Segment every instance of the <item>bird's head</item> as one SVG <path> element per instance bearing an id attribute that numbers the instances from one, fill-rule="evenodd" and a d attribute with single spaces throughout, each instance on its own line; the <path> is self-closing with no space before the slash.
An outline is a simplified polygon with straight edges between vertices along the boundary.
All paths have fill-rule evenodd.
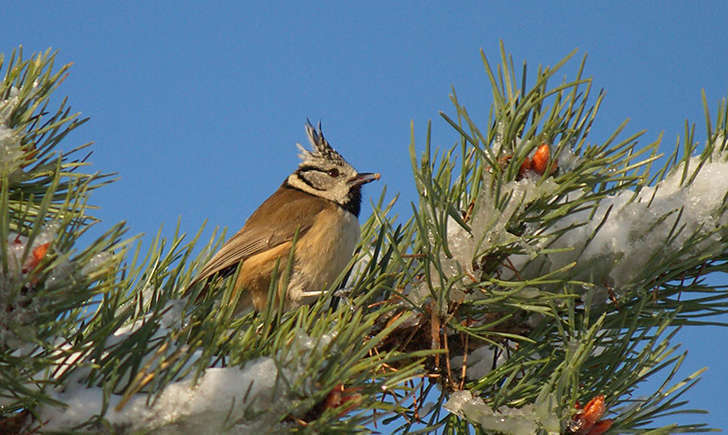
<path id="1" fill-rule="evenodd" d="M 305 127 L 307 135 L 312 147 L 310 151 L 298 144 L 301 161 L 298 168 L 287 179 L 288 185 L 313 195 L 321 197 L 337 203 L 357 216 L 360 210 L 361 200 L 361 186 L 365 184 L 380 178 L 380 173 L 359 173 L 325 140 L 320 123 L 317 129 L 308 121 Z"/>

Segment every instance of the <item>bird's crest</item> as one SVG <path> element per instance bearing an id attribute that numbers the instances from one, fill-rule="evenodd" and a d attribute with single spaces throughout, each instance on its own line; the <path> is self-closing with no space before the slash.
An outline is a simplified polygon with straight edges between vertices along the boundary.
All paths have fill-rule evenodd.
<path id="1" fill-rule="evenodd" d="M 321 123 L 318 124 L 318 128 L 314 127 L 308 119 L 305 126 L 308 139 L 312 146 L 312 151 L 305 149 L 301 144 L 296 144 L 300 151 L 299 156 L 302 160 L 301 165 L 316 165 L 317 162 L 322 163 L 348 164 L 344 158 L 331 146 L 325 138 L 322 131 Z"/>

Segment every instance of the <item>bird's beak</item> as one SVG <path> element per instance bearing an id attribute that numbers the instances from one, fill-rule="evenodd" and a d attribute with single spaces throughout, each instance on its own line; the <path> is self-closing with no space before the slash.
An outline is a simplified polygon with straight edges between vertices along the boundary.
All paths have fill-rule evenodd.
<path id="1" fill-rule="evenodd" d="M 379 173 L 360 173 L 348 180 L 348 183 L 353 186 L 362 185 L 380 179 L 381 177 Z"/>

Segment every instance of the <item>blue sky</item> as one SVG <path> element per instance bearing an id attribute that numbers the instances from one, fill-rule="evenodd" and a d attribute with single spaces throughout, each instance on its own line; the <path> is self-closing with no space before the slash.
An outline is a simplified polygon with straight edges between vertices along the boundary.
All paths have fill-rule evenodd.
<path id="1" fill-rule="evenodd" d="M 648 130 L 641 143 L 647 144 L 664 132 L 663 149 L 670 149 L 684 129 L 685 118 L 697 124 L 698 138 L 705 138 L 701 90 L 705 88 L 711 111 L 728 92 L 728 34 L 725 30 L 728 3 L 717 1 L 689 2 L 367 2 L 357 7 L 348 2 L 72 2 L 16 2 L 3 8 L 0 52 L 7 54 L 20 43 L 28 54 L 51 47 L 60 50 L 58 62 L 75 64 L 58 95 L 69 95 L 72 107 L 92 120 L 68 139 L 67 146 L 95 140 L 93 162 L 99 170 L 120 172 L 121 180 L 95 194 L 103 228 L 125 219 L 133 233 L 144 232 L 148 241 L 162 224 L 170 235 L 180 215 L 183 230 L 194 233 L 206 218 L 212 226 L 221 225 L 236 231 L 256 206 L 274 190 L 297 164 L 295 142 L 304 142 L 303 122 L 322 120 L 326 136 L 358 170 L 382 172 L 382 181 L 366 187 L 365 202 L 386 184 L 390 192 L 402 192 L 399 213 L 406 214 L 414 195 L 408 152 L 410 121 L 414 121 L 418 144 L 422 144 L 427 120 L 433 119 L 433 144 L 446 147 L 456 139 L 437 111 L 452 112 L 448 96 L 453 88 L 476 120 L 486 121 L 491 96 L 478 51 L 482 48 L 496 62 L 501 38 L 519 66 L 526 59 L 531 67 L 555 63 L 575 48 L 588 55 L 586 74 L 595 78 L 594 87 L 606 89 L 607 97 L 590 138 L 602 142 L 626 117 L 631 120 L 626 133 Z M 728 428 L 720 397 L 728 386 L 727 329 L 701 328 L 681 332 L 677 340 L 690 350 L 683 375 L 709 365 L 705 379 L 687 395 L 693 407 L 711 410 L 711 414 L 676 421 L 706 421 L 715 427 Z M 578 58 L 564 71 L 573 72 Z"/>

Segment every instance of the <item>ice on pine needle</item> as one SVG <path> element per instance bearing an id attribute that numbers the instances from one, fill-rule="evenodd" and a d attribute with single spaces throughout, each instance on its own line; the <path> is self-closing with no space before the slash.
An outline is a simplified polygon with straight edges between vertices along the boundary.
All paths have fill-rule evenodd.
<path id="1" fill-rule="evenodd" d="M 447 244 L 451 257 L 444 250 L 440 250 L 439 261 L 445 280 L 459 277 L 459 283 L 449 288 L 450 301 L 456 300 L 461 301 L 467 298 L 466 291 L 470 285 L 477 283 L 479 276 L 474 267 L 474 260 L 486 253 L 489 247 L 514 243 L 518 243 L 527 248 L 520 238 L 508 232 L 507 227 L 508 221 L 530 203 L 539 198 L 551 196 L 557 187 L 556 183 L 550 179 L 540 180 L 540 176 L 529 175 L 520 180 L 509 182 L 500 188 L 504 195 L 511 195 L 511 199 L 502 210 L 495 207 L 492 200 L 493 193 L 485 188 L 474 208 L 474 212 L 469 222 L 470 231 L 466 230 L 452 216 L 447 216 L 446 229 Z M 424 282 L 408 291 L 408 297 L 415 305 L 423 306 L 430 297 L 430 285 Z M 433 263 L 430 267 L 430 273 L 433 288 L 444 286 L 437 267 Z M 446 311 L 447 306 L 441 308 Z"/>
<path id="2" fill-rule="evenodd" d="M 37 294 L 35 287 L 38 283 L 39 277 L 32 275 L 45 255 L 47 248 L 57 236 L 58 225 L 54 223 L 47 223 L 41 230 L 31 244 L 28 238 L 12 232 L 8 234 L 6 245 L 7 270 L 0 264 L 0 312 L 4 313 L 0 321 L 0 344 L 12 347 L 18 347 L 25 343 L 33 342 L 37 326 L 34 321 L 43 311 L 45 300 Z"/>
<path id="3" fill-rule="evenodd" d="M 263 415 L 276 400 L 277 370 L 275 362 L 272 358 L 258 358 L 247 363 L 242 369 L 233 367 L 207 369 L 196 385 L 192 379 L 172 383 L 167 386 L 158 399 L 150 404 L 146 394 L 136 394 L 119 412 L 115 409 L 122 397 L 112 394 L 108 399 L 108 410 L 103 418 L 114 427 L 131 431 L 158 429 L 162 433 L 173 433 L 180 431 L 187 433 L 242 433 L 248 430 L 269 430 L 278 420 L 274 418 L 268 419 Z M 65 403 L 67 407 L 42 406 L 38 421 L 48 422 L 42 426 L 42 431 L 61 431 L 68 430 L 101 414 L 105 395 L 101 388 L 87 388 L 83 385 L 77 384 L 62 393 L 56 394 L 54 398 Z M 245 415 L 256 416 L 246 420 Z M 279 384 L 279 390 L 285 388 Z"/>
<path id="4" fill-rule="evenodd" d="M 113 258 L 113 254 L 110 252 L 104 251 L 96 254 L 81 268 L 81 274 L 86 275 L 90 275 L 99 270 L 101 270 L 104 265 Z"/>
<path id="5" fill-rule="evenodd" d="M 534 261 L 526 256 L 512 256 L 511 260 L 524 279 L 555 270 L 576 261 L 573 279 L 582 280 L 596 285 L 588 290 L 594 304 L 606 300 L 607 287 L 616 293 L 645 283 L 655 266 L 668 259 L 672 264 L 693 258 L 713 257 L 723 252 L 725 237 L 728 233 L 728 216 L 725 199 L 728 194 L 728 156 L 717 153 L 700 167 L 700 155 L 688 159 L 688 172 L 684 171 L 686 162 L 679 163 L 662 181 L 653 186 L 647 186 L 636 192 L 627 190 L 603 199 L 592 208 L 564 216 L 548 231 L 552 233 L 576 225 L 551 243 L 545 242 L 540 246 L 552 249 L 566 248 L 566 251 L 547 254 Z M 694 180 L 689 182 L 697 169 Z"/>
<path id="6" fill-rule="evenodd" d="M 728 196 L 728 165 L 726 153 L 717 152 L 701 165 L 701 156 L 688 158 L 686 173 L 684 161 L 672 169 L 665 179 L 653 186 L 644 186 L 639 191 L 625 190 L 602 199 L 591 207 L 565 215 L 548 228 L 529 227 L 528 232 L 544 231 L 550 235 L 569 229 L 557 237 L 547 237 L 536 243 L 530 243 L 507 231 L 508 222 L 537 198 L 549 198 L 558 187 L 552 177 L 545 179 L 527 174 L 523 179 L 503 184 L 501 193 L 512 197 L 500 210 L 493 205 L 493 194 L 485 188 L 476 202 L 470 222 L 471 232 L 466 230 L 450 217 L 447 222 L 448 245 L 452 259 L 442 253 L 440 257 L 444 272 L 450 277 L 463 276 L 463 286 L 473 282 L 469 277 L 480 278 L 473 269 L 473 263 L 487 253 L 489 247 L 516 244 L 526 253 L 508 257 L 518 275 L 509 267 L 500 267 L 501 278 L 532 279 L 574 263 L 571 279 L 594 284 L 584 289 L 585 299 L 595 303 L 605 302 L 609 291 L 619 292 L 642 284 L 650 276 L 642 275 L 667 259 L 674 263 L 691 258 L 707 258 L 722 253 L 723 242 L 728 233 L 728 215 L 725 201 Z M 560 170 L 567 170 L 579 165 L 579 158 L 573 151 L 566 149 L 557 156 Z M 579 192 L 571 192 L 569 200 L 578 200 Z M 562 252 L 540 253 L 545 248 Z M 719 149 L 722 138 L 716 140 L 715 149 Z"/>
<path id="7" fill-rule="evenodd" d="M 485 253 L 490 247 L 506 245 L 510 243 L 518 243 L 526 249 L 526 244 L 517 236 L 508 232 L 507 227 L 510 220 L 519 213 L 529 204 L 537 199 L 551 196 L 558 186 L 553 179 L 539 180 L 540 176 L 532 176 L 528 175 L 520 180 L 507 183 L 500 188 L 503 195 L 510 195 L 510 199 L 503 209 L 498 209 L 493 203 L 494 193 L 487 188 L 482 192 L 476 205 L 471 219 L 468 223 L 471 227 L 470 232 L 464 228 L 452 217 L 448 217 L 447 224 L 447 242 L 452 258 L 448 258 L 444 251 L 441 255 L 440 261 L 449 276 L 466 275 L 463 279 L 467 282 L 473 283 L 472 277 L 477 279 L 478 275 L 473 267 L 474 260 Z"/>
<path id="8" fill-rule="evenodd" d="M 20 280 L 35 268 L 45 255 L 47 248 L 55 239 L 59 230 L 59 224 L 51 222 L 44 225 L 40 232 L 33 240 L 32 245 L 29 241 L 28 237 L 23 236 L 13 232 L 8 233 L 7 246 L 7 254 L 8 266 L 7 275 L 1 267 L 0 269 L 0 294 L 5 286 L 12 286 L 17 285 Z"/>
<path id="9" fill-rule="evenodd" d="M 301 412 L 296 406 L 299 394 L 309 395 L 316 391 L 316 379 L 306 372 L 311 359 L 322 360 L 330 352 L 329 345 L 333 337 L 327 333 L 316 340 L 298 329 L 290 344 L 273 357 L 260 357 L 249 361 L 242 367 L 210 367 L 195 383 L 192 375 L 167 385 L 155 401 L 150 401 L 147 393 L 137 393 L 119 410 L 115 410 L 121 399 L 120 395 L 110 394 L 103 419 L 115 428 L 132 432 L 153 430 L 157 433 L 196 433 L 207 434 L 230 433 L 260 433 L 286 430 L 280 420 L 281 414 Z M 64 385 L 66 389 L 54 393 L 52 397 L 68 405 L 66 408 L 46 405 L 39 408 L 38 421 L 44 422 L 41 431 L 62 431 L 69 430 L 102 414 L 105 397 L 101 388 L 88 388 L 77 380 L 84 376 L 82 372 Z M 155 336 L 160 337 L 166 335 L 167 327 L 178 327 L 181 304 L 174 300 L 160 322 L 162 326 Z M 107 347 L 115 345 L 144 323 L 138 322 L 133 325 L 121 329 L 106 342 Z M 189 364 L 201 356 L 197 354 Z"/>
<path id="10" fill-rule="evenodd" d="M 539 429 L 545 429 L 546 433 L 552 434 L 559 434 L 560 426 L 558 417 L 545 406 L 526 405 L 520 408 L 503 407 L 498 410 L 494 410 L 479 397 L 468 390 L 460 390 L 452 393 L 444 406 L 449 411 L 472 422 L 479 424 L 482 430 L 515 435 L 530 435 L 539 433 Z"/>
<path id="11" fill-rule="evenodd" d="M 8 126 L 8 121 L 12 112 L 16 107 L 19 101 L 18 90 L 15 86 L 10 89 L 9 97 L 0 101 L 0 175 L 13 176 L 22 165 L 24 161 L 24 152 L 21 146 L 20 137 L 15 130 Z"/>

